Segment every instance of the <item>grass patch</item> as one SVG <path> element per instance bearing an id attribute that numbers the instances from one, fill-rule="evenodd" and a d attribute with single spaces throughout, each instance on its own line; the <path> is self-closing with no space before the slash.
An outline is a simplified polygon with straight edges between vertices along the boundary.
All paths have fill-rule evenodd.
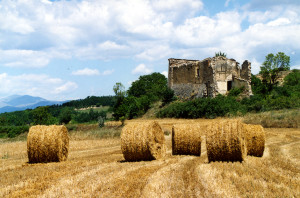
<path id="1" fill-rule="evenodd" d="M 81 113 L 89 113 L 92 108 L 94 112 L 108 111 L 109 107 L 110 106 L 99 106 L 101 107 L 88 108 L 78 109 L 77 111 Z"/>
<path id="2" fill-rule="evenodd" d="M 102 127 L 104 128 L 100 128 L 89 130 L 84 131 L 80 130 L 72 131 L 69 132 L 70 138 L 70 139 L 75 140 L 93 139 L 97 139 L 114 138 L 119 138 L 121 133 L 122 127 Z"/>
<path id="3" fill-rule="evenodd" d="M 250 113 L 245 115 L 243 119 L 245 123 L 250 124 L 259 124 L 266 128 L 300 128 L 300 110 L 299 108 L 297 109 L 288 109 L 273 111 L 264 112 L 260 113 Z"/>
<path id="4" fill-rule="evenodd" d="M 11 138 L 8 137 L 8 136 L 1 138 L 0 139 L 0 143 L 10 142 L 25 141 L 27 140 L 27 136 L 28 132 L 24 132 L 26 133 L 23 133 L 15 137 Z"/>

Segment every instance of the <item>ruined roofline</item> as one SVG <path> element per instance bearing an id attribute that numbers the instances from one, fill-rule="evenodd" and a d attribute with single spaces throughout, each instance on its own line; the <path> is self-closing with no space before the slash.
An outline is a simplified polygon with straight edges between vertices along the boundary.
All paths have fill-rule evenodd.
<path id="1" fill-rule="evenodd" d="M 167 59 L 170 61 L 171 60 L 178 60 L 191 61 L 200 61 L 200 60 L 186 59 L 172 58 Z"/>
<path id="2" fill-rule="evenodd" d="M 185 59 L 175 58 L 171 58 L 167 59 L 170 61 L 171 60 L 176 60 L 191 61 L 197 61 L 201 62 L 214 59 L 226 59 L 234 61 L 238 63 L 239 63 L 239 62 L 232 58 L 222 57 L 223 56 L 219 56 L 217 57 L 209 57 L 201 60 L 191 59 Z M 245 60 L 243 61 L 247 61 L 249 60 Z"/>

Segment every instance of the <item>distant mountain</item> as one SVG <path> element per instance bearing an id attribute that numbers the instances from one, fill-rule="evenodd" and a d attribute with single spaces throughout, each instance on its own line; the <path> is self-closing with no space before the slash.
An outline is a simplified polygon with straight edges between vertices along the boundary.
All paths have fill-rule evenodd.
<path id="1" fill-rule="evenodd" d="M 18 111 L 20 111 L 28 109 L 33 109 L 40 106 L 48 106 L 56 104 L 62 104 L 68 101 L 51 101 L 44 99 L 40 97 L 35 97 L 27 95 L 13 95 L 8 97 L 2 98 L 0 98 L 0 113 Z"/>

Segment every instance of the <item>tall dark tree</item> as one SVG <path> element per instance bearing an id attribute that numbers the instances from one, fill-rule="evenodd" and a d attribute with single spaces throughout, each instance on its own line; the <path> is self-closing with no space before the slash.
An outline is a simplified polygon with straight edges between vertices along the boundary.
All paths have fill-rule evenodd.
<path id="1" fill-rule="evenodd" d="M 125 88 L 123 84 L 119 82 L 118 82 L 114 85 L 113 90 L 116 96 L 116 101 L 113 107 L 113 117 L 117 120 L 118 120 L 123 116 L 126 114 L 127 109 L 124 109 L 124 105 L 123 104 L 125 99 L 126 93 Z"/>
<path id="2" fill-rule="evenodd" d="M 62 123 L 67 124 L 71 121 L 72 117 L 72 115 L 74 111 L 71 107 L 64 107 L 61 111 L 59 115 L 59 123 L 62 124 Z"/>

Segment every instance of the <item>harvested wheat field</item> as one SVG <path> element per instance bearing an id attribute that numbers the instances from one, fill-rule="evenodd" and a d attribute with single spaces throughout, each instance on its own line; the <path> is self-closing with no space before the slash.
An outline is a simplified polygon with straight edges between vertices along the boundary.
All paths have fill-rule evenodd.
<path id="1" fill-rule="evenodd" d="M 216 162 L 208 163 L 206 144 L 202 137 L 201 156 L 194 156 L 172 155 L 172 147 L 171 134 L 164 136 L 167 149 L 165 157 L 160 160 L 132 162 L 125 161 L 121 150 L 120 138 L 94 139 L 90 136 L 83 138 L 70 134 L 69 156 L 66 161 L 60 162 L 29 164 L 26 147 L 26 141 L 0 143 L 0 197 L 277 197 L 300 197 L 300 129 L 271 128 L 265 130 L 265 149 L 262 157 L 247 156 L 243 162 Z M 158 120 L 164 129 L 169 131 L 170 123 L 180 123 L 184 122 L 206 124 L 212 121 L 200 120 L 171 120 Z"/>

